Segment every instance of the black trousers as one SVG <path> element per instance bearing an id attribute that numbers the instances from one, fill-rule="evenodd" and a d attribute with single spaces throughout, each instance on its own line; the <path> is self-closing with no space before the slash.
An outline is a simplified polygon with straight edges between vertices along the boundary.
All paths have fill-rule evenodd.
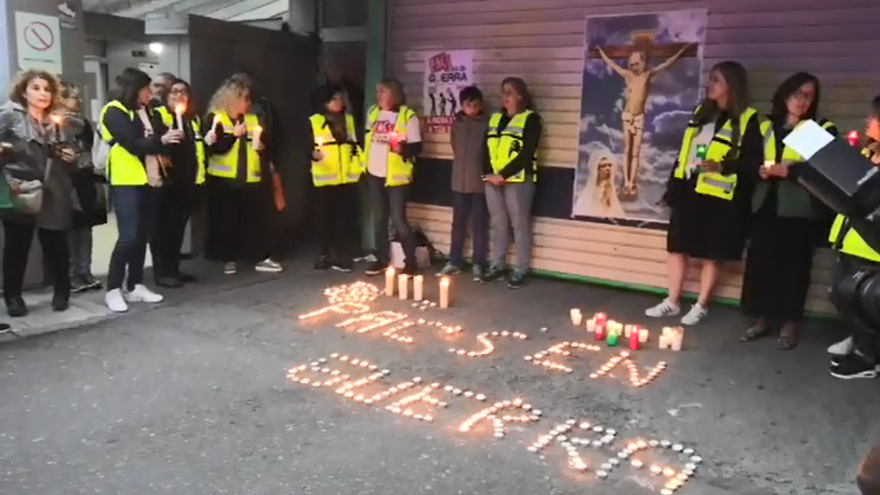
<path id="1" fill-rule="evenodd" d="M 156 219 L 150 241 L 150 245 L 155 277 L 172 276 L 178 273 L 181 259 L 181 250 L 187 224 L 196 206 L 197 186 L 193 185 L 166 185 L 157 191 Z"/>
<path id="2" fill-rule="evenodd" d="M 8 301 L 22 296 L 23 284 L 30 250 L 35 229 L 40 241 L 45 262 L 43 266 L 50 271 L 49 276 L 53 283 L 55 293 L 61 295 L 68 295 L 70 291 L 69 260 L 69 248 L 67 240 L 67 232 L 42 229 L 38 229 L 32 224 L 7 221 L 3 223 L 5 240 L 3 255 L 3 281 L 4 299 Z"/>
<path id="3" fill-rule="evenodd" d="M 831 298 L 844 323 L 852 334 L 856 350 L 862 355 L 875 363 L 880 363 L 880 329 L 876 323 L 880 318 L 880 311 L 877 306 L 880 301 L 880 290 L 866 290 L 864 287 L 866 283 L 858 281 L 880 277 L 880 265 L 874 264 L 846 255 L 840 255 L 835 271 L 835 280 L 831 293 Z M 862 292 L 861 296 L 856 294 Z M 873 286 L 877 286 L 876 281 Z"/>
<path id="4" fill-rule="evenodd" d="M 258 262 L 272 255 L 275 247 L 272 225 L 273 218 L 271 188 L 261 183 L 239 184 L 233 181 L 209 176 L 207 182 L 207 234 L 205 244 L 206 259 L 227 262 L 238 261 Z"/>
<path id="5" fill-rule="evenodd" d="M 346 184 L 342 185 L 318 187 L 314 188 L 314 202 L 313 207 L 315 219 L 315 228 L 318 234 L 320 244 L 321 254 L 340 261 L 353 258 L 354 252 L 354 237 L 357 231 L 356 226 L 358 212 L 357 205 L 359 191 L 356 184 Z"/>

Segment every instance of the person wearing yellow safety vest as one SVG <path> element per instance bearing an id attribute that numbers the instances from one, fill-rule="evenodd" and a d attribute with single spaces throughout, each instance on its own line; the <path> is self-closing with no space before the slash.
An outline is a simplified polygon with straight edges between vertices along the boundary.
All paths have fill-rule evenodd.
<path id="1" fill-rule="evenodd" d="M 707 97 L 696 109 L 684 134 L 683 142 L 663 200 L 671 209 L 667 238 L 668 264 L 668 296 L 659 304 L 646 310 L 646 315 L 654 318 L 679 315 L 682 288 L 690 257 L 702 261 L 699 295 L 697 302 L 681 320 L 683 325 L 695 325 L 708 315 L 707 307 L 720 272 L 722 262 L 740 260 L 743 253 L 752 192 L 763 160 L 764 147 L 760 127 L 761 117 L 755 109 L 750 107 L 747 74 L 745 69 L 737 62 L 725 61 L 713 67 L 708 77 Z"/>
<path id="2" fill-rule="evenodd" d="M 234 75 L 224 81 L 215 93 L 209 106 L 210 113 L 204 121 L 212 124 L 204 139 L 209 155 L 206 172 L 207 202 L 207 232 L 205 248 L 206 259 L 224 262 L 224 273 L 231 275 L 237 273 L 238 261 L 254 262 L 256 271 L 276 273 L 283 271 L 282 266 L 269 257 L 271 250 L 271 211 L 272 199 L 271 188 L 266 186 L 270 180 L 270 174 L 263 168 L 262 152 L 266 147 L 268 136 L 259 119 L 252 111 L 251 99 L 252 85 L 248 77 Z"/>
<path id="3" fill-rule="evenodd" d="M 525 82 L 521 78 L 509 77 L 501 81 L 502 109 L 490 117 L 486 139 L 488 163 L 484 166 L 486 201 L 491 220 L 491 245 L 490 268 L 482 275 L 481 282 L 490 283 L 502 279 L 506 272 L 506 262 L 511 226 L 513 231 L 516 254 L 515 264 L 507 279 L 509 289 L 518 289 L 523 286 L 530 267 L 532 248 L 532 206 L 538 179 L 537 151 L 542 131 L 542 119 L 533 109 L 533 99 Z"/>
<path id="4" fill-rule="evenodd" d="M 356 231 L 358 184 L 362 173 L 361 150 L 358 144 L 354 118 L 346 110 L 343 87 L 333 84 L 327 84 L 317 90 L 315 99 L 319 111 L 310 117 L 311 160 L 315 221 L 320 243 L 320 254 L 314 265 L 315 270 L 325 270 L 329 268 L 342 272 L 350 272 L 352 268 L 354 241 L 352 233 Z"/>
<path id="5" fill-rule="evenodd" d="M 117 79 L 116 99 L 108 103 L 101 112 L 100 129 L 102 140 L 111 145 L 106 169 L 111 188 L 111 198 L 118 226 L 118 239 L 111 256 L 105 302 L 112 312 L 124 312 L 128 310 L 128 302 L 159 303 L 164 298 L 148 289 L 143 283 L 144 264 L 147 244 L 154 223 L 156 194 L 154 187 L 155 180 L 148 171 L 147 157 L 166 153 L 166 146 L 179 142 L 183 135 L 180 131 L 171 129 L 161 135 L 151 130 L 157 127 L 148 106 L 152 97 L 149 76 L 140 70 L 127 67 Z"/>
<path id="6" fill-rule="evenodd" d="M 808 73 L 800 72 L 786 79 L 777 90 L 773 98 L 771 114 L 762 123 L 762 134 L 766 135 L 764 161 L 752 200 L 752 217 L 750 223 L 750 237 L 741 297 L 742 311 L 755 321 L 739 339 L 744 342 L 754 341 L 778 329 L 777 347 L 781 350 L 793 349 L 798 343 L 798 326 L 804 315 L 804 306 L 810 284 L 812 263 L 816 247 L 824 238 L 831 220 L 831 210 L 800 185 L 797 178 L 806 163 L 803 157 L 782 142 L 802 120 L 815 120 L 833 135 L 838 135 L 834 123 L 817 117 L 821 85 L 816 77 Z"/>
<path id="7" fill-rule="evenodd" d="M 388 226 L 390 218 L 403 249 L 405 259 L 403 273 L 414 274 L 417 267 L 415 255 L 416 247 L 415 237 L 406 217 L 406 199 L 413 176 L 414 161 L 421 152 L 421 134 L 419 117 L 406 103 L 402 84 L 394 78 L 384 78 L 376 87 L 376 103 L 368 111 L 364 144 L 364 165 L 370 204 L 372 208 L 374 237 L 377 260 L 367 268 L 366 275 L 373 276 L 383 273 L 389 264 L 390 255 Z"/>
<path id="8" fill-rule="evenodd" d="M 156 227 L 151 238 L 151 248 L 155 281 L 161 287 L 178 288 L 189 282 L 195 282 L 195 277 L 180 271 L 181 251 L 187 224 L 197 204 L 200 186 L 205 182 L 206 154 L 202 131 L 202 123 L 195 110 L 195 104 L 191 97 L 190 86 L 186 81 L 178 79 L 173 82 L 162 106 L 155 108 L 161 119 L 161 129 L 181 129 L 184 135 L 180 142 L 169 147 L 171 169 L 166 170 L 162 187 L 159 189 L 158 198 Z"/>
<path id="9" fill-rule="evenodd" d="M 838 215 L 834 221 L 828 239 L 832 246 L 839 254 L 831 294 L 831 299 L 851 334 L 848 338 L 831 346 L 827 351 L 833 355 L 829 371 L 832 376 L 843 379 L 864 378 L 875 378 L 880 372 L 880 307 L 880 291 L 877 287 L 877 282 L 880 277 L 880 252 L 872 246 L 880 246 L 880 230 L 876 223 Z M 873 100 L 871 113 L 866 122 L 867 145 L 861 152 L 873 165 L 880 167 L 880 95 Z"/>

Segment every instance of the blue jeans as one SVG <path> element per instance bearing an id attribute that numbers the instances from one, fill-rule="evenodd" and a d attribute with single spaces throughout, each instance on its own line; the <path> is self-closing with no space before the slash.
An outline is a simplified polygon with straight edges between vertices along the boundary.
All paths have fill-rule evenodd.
<path id="1" fill-rule="evenodd" d="M 472 261 L 474 265 L 482 265 L 486 263 L 488 247 L 488 213 L 485 194 L 481 193 L 465 193 L 453 192 L 453 214 L 451 240 L 449 259 L 450 264 L 460 268 L 462 264 L 462 255 L 467 233 L 468 222 L 471 221 L 471 226 L 473 245 L 473 254 Z"/>
<path id="2" fill-rule="evenodd" d="M 133 290 L 135 285 L 143 283 L 146 249 L 155 216 L 155 202 L 156 190 L 147 186 L 113 186 L 111 192 L 118 230 L 118 238 L 111 256 L 108 274 L 108 290 L 121 289 L 125 281 L 128 290 Z"/>
<path id="3" fill-rule="evenodd" d="M 92 277 L 91 266 L 91 260 L 93 240 L 93 231 L 92 227 L 82 227 L 68 232 L 68 239 L 70 255 L 70 273 L 71 277 L 77 277 L 88 278 Z"/>

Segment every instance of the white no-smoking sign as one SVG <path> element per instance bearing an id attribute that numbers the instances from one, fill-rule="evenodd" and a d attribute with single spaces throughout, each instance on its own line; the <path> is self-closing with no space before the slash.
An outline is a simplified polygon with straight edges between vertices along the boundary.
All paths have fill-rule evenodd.
<path id="1" fill-rule="evenodd" d="M 28 69 L 32 68 L 48 70 L 57 74 L 62 74 L 62 57 L 60 33 L 60 23 L 58 17 L 24 12 L 15 12 L 16 32 L 16 49 L 18 56 L 18 64 L 20 69 Z"/>

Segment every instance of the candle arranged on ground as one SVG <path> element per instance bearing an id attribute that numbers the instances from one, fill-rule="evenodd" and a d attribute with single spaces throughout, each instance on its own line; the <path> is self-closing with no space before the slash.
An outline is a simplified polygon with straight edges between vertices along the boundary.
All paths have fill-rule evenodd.
<path id="1" fill-rule="evenodd" d="M 605 339 L 606 339 L 607 344 L 610 348 L 616 346 L 619 338 L 619 334 L 609 329 L 609 331 Z"/>
<path id="2" fill-rule="evenodd" d="M 184 131 L 183 120 L 183 115 L 186 109 L 185 105 L 181 103 L 181 104 L 176 105 L 175 109 L 176 119 L 178 130 Z"/>
<path id="3" fill-rule="evenodd" d="M 390 266 L 386 270 L 386 283 L 385 292 L 386 296 L 391 297 L 394 295 L 395 273 L 395 269 Z"/>
<path id="4" fill-rule="evenodd" d="M 408 297 L 408 287 L 409 275 L 405 274 L 400 274 L 398 277 L 398 288 L 399 296 L 400 300 L 406 300 Z"/>
<path id="5" fill-rule="evenodd" d="M 671 340 L 670 347 L 673 351 L 682 351 L 684 332 L 684 328 L 678 327 L 673 329 Z"/>
<path id="6" fill-rule="evenodd" d="M 671 327 L 663 327 L 662 332 L 658 340 L 658 347 L 662 350 L 670 348 L 671 344 L 670 338 L 671 336 Z"/>
<path id="7" fill-rule="evenodd" d="M 640 345 L 638 327 L 630 331 L 628 338 L 628 344 L 629 349 L 634 351 L 639 349 Z"/>
<path id="8" fill-rule="evenodd" d="M 422 301 L 424 298 L 424 277 L 421 275 L 415 275 L 414 278 L 413 295 L 415 301 Z"/>
<path id="9" fill-rule="evenodd" d="M 600 341 L 605 340 L 606 330 L 606 318 L 604 313 L 598 313 L 593 317 L 594 323 L 594 336 L 595 340 Z"/>
<path id="10" fill-rule="evenodd" d="M 586 321 L 586 329 L 588 333 L 593 334 L 595 333 L 595 318 L 591 318 Z"/>
<path id="11" fill-rule="evenodd" d="M 649 330 L 640 328 L 638 334 L 639 332 L 639 342 L 642 344 L 647 343 L 649 339 Z"/>
<path id="12" fill-rule="evenodd" d="M 574 308 L 570 310 L 570 314 L 571 320 L 573 325 L 578 326 L 582 323 L 583 314 L 580 309 Z"/>
<path id="13" fill-rule="evenodd" d="M 442 277 L 439 282 L 440 286 L 440 309 L 447 309 L 450 304 L 450 279 L 447 277 Z"/>

